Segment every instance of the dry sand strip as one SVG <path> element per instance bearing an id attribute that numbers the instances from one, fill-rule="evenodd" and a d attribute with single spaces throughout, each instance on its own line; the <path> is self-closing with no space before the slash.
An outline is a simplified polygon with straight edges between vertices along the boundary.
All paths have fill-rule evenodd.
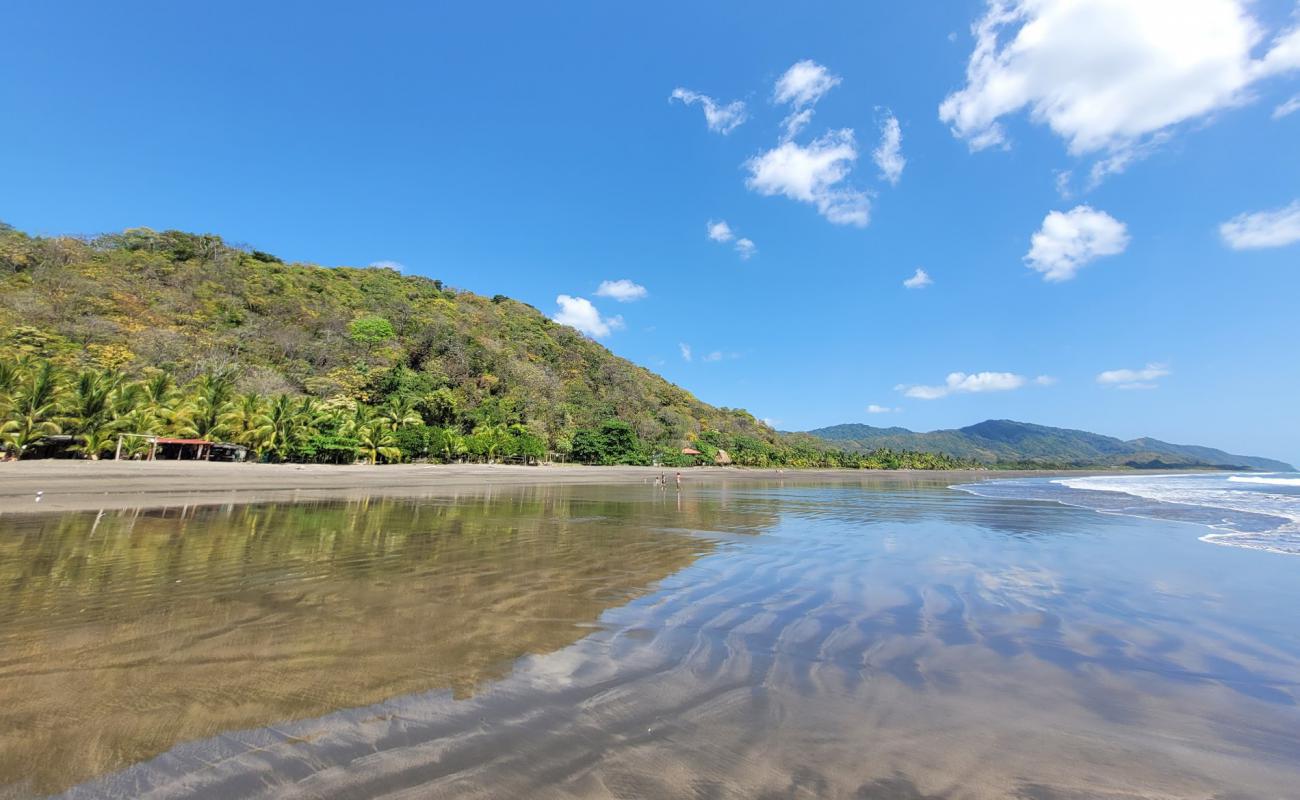
<path id="1" fill-rule="evenodd" d="M 651 482 L 660 472 L 667 475 L 671 486 L 675 470 L 650 467 L 595 467 L 572 465 L 531 466 L 467 464 L 449 465 L 350 465 L 241 464 L 198 462 L 158 462 L 44 460 L 0 464 L 0 513 L 51 512 L 306 500 L 339 499 L 381 496 L 435 496 L 539 485 L 584 484 L 638 484 Z M 682 469 L 684 484 L 782 480 L 815 481 L 970 480 L 990 475 L 983 472 L 740 469 L 724 467 Z"/>

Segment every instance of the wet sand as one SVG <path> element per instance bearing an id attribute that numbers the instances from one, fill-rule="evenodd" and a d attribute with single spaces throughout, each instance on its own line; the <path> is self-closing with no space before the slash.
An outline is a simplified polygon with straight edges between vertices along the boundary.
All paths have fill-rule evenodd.
<path id="1" fill-rule="evenodd" d="M 598 467 L 575 465 L 534 466 L 465 464 L 449 465 L 347 465 L 241 464 L 194 462 L 136 462 L 44 460 L 0 464 L 0 513 L 74 511 L 385 497 L 435 497 L 488 489 L 544 485 L 646 484 L 663 472 L 671 479 L 677 470 L 652 467 Z M 864 475 L 881 480 L 926 478 L 966 480 L 991 473 L 979 471 L 938 471 L 788 470 L 723 467 L 700 467 L 681 470 L 685 483 L 729 481 L 769 481 L 784 478 L 807 480 L 860 480 Z M 998 472 L 999 476 L 1034 474 Z"/>
<path id="2" fill-rule="evenodd" d="M 340 511 L 357 519 L 285 529 L 258 506 L 204 509 L 181 535 L 104 535 L 104 529 L 27 535 L 41 571 L 9 585 L 37 639 L 80 649 L 17 660 L 10 669 L 65 664 L 63 686 L 86 686 L 91 732 L 108 733 L 126 720 L 171 720 L 178 706 L 223 732 L 187 740 L 159 755 L 105 775 L 68 790 L 68 798 L 683 798 L 861 798 L 865 800 L 1280 800 L 1300 784 L 1300 627 L 1282 610 L 1300 603 L 1292 560 L 1269 553 L 1212 547 L 1196 539 L 1200 526 L 1129 518 L 1051 504 L 973 497 L 933 481 L 874 475 L 857 483 L 701 485 L 678 499 L 641 486 L 559 486 L 496 493 L 470 528 L 426 518 L 437 506 L 459 516 L 470 500 L 384 501 L 386 520 L 355 502 Z M 193 602 L 175 637 L 166 634 L 176 604 L 163 593 L 135 605 L 131 582 L 80 567 L 121 561 L 95 549 L 123 539 L 147 542 L 162 585 L 199 593 L 271 570 L 278 600 L 264 610 L 288 639 L 250 643 L 236 627 L 211 641 L 193 635 L 218 617 Z M 136 651 L 135 661 L 170 692 L 153 708 L 137 708 L 157 693 L 116 683 L 113 659 L 87 627 L 108 621 Z M 231 726 L 250 691 L 311 700 L 268 725 Z M 419 551 L 385 544 L 386 532 L 403 531 L 410 541 L 466 548 L 433 572 L 392 573 Z M 365 698 L 409 686 L 411 669 L 466 632 L 474 648 L 448 645 L 430 688 L 368 704 Z M 346 530 L 359 548 L 313 571 L 293 552 Z M 102 588 L 123 602 L 105 605 L 106 620 L 82 622 L 68 584 L 92 595 Z M 459 597 L 455 614 L 421 613 L 421 598 Z M 182 545 L 204 566 L 170 583 Z M 224 541 L 247 510 L 250 536 L 211 551 L 207 542 Z M 199 674 L 199 664 L 234 652 L 257 657 Z M 288 558 L 258 550 L 271 537 L 292 544 Z M 51 719 L 36 712 L 16 734 L 31 736 Z M 12 515 L 0 525 L 37 526 L 42 515 Z M 349 619 L 312 623 L 316 608 L 330 616 L 352 607 Z M 555 639 L 539 641 L 530 628 L 548 619 Z M 576 604 L 563 595 L 585 585 L 597 593 Z M 398 600 L 366 585 L 386 577 Z M 422 640 L 435 648 L 405 656 L 399 651 Z M 411 627 L 379 620 L 415 614 Z M 347 638 L 374 629 L 358 650 Z M 320 637 L 294 630 L 323 624 Z M 133 512 L 105 513 L 125 525 Z M 482 658 L 508 655 L 488 670 Z M 513 603 L 515 581 L 529 588 Z M 256 666 L 260 680 L 237 674 Z"/>

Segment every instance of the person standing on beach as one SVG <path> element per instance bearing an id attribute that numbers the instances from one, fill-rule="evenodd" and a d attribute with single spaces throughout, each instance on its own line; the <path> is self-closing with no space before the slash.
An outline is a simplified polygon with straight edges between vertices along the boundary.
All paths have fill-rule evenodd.
<path id="1" fill-rule="evenodd" d="M 675 475 L 677 491 L 680 492 L 682 487 L 682 476 L 679 470 Z"/>

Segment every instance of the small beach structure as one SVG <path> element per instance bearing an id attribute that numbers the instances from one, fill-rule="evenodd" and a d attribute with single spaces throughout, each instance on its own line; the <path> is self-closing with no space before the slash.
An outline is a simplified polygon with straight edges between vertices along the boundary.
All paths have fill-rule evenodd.
<path id="1" fill-rule="evenodd" d="M 161 460 L 207 460 L 215 443 L 205 439 L 196 439 L 163 437 L 145 434 L 125 434 L 119 434 L 114 460 L 121 460 L 128 439 L 136 439 L 143 440 L 148 449 L 139 454 L 141 458 L 148 461 Z"/>
<path id="2" fill-rule="evenodd" d="M 722 449 L 718 449 L 713 461 L 717 465 L 724 466 L 732 464 L 732 459 L 726 451 Z"/>
<path id="3" fill-rule="evenodd" d="M 681 449 L 681 454 L 686 455 L 693 456 L 697 456 L 702 455 L 702 452 L 693 448 L 687 447 Z"/>

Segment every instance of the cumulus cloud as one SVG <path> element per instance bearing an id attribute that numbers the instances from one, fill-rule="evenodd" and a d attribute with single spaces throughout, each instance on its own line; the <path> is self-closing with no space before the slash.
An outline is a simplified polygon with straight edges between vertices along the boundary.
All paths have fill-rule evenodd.
<path id="1" fill-rule="evenodd" d="M 901 127 L 896 117 L 892 113 L 888 113 L 881 126 L 881 140 L 879 145 L 873 152 L 873 160 L 880 170 L 882 177 L 892 185 L 897 185 L 905 166 L 906 162 L 901 150 Z"/>
<path id="2" fill-rule="evenodd" d="M 1045 281 L 1059 282 L 1072 279 L 1080 268 L 1100 257 L 1122 253 L 1130 240 L 1125 225 L 1106 213 L 1081 204 L 1068 212 L 1052 211 L 1046 216 L 1039 231 L 1032 236 L 1030 249 L 1024 259 L 1030 268 L 1042 273 Z"/>
<path id="3" fill-rule="evenodd" d="M 864 227 L 869 223 L 870 201 L 864 193 L 842 185 L 859 156 L 853 129 L 830 131 L 806 145 L 790 141 L 781 142 L 776 147 L 746 161 L 744 166 L 748 170 L 747 187 L 765 196 L 783 195 L 791 199 L 815 205 L 820 213 L 833 223 Z"/>
<path id="4" fill-rule="evenodd" d="M 369 267 L 392 269 L 399 272 L 405 271 L 405 265 L 399 262 L 391 260 L 380 260 L 369 263 Z"/>
<path id="5" fill-rule="evenodd" d="M 933 281 L 927 272 L 923 269 L 917 268 L 914 274 L 901 283 L 908 289 L 920 289 L 932 285 Z"/>
<path id="6" fill-rule="evenodd" d="M 733 101 L 724 105 L 717 102 L 712 97 L 679 87 L 671 93 L 670 100 L 677 100 L 688 106 L 698 104 L 702 107 L 709 130 L 724 135 L 728 134 L 747 120 L 745 104 L 741 100 Z"/>
<path id="7" fill-rule="evenodd" d="M 952 394 L 967 393 L 976 393 L 1013 390 L 1022 387 L 1026 382 L 1023 376 L 1007 372 L 984 372 L 969 374 L 962 372 L 949 373 L 943 385 L 912 385 L 900 384 L 894 388 L 912 398 L 924 400 L 940 399 Z"/>
<path id="8" fill-rule="evenodd" d="M 791 66 L 778 80 L 774 88 L 773 99 L 779 103 L 788 103 L 799 109 L 812 105 L 839 83 L 841 79 L 828 71 L 825 67 L 810 60 L 802 60 Z"/>
<path id="9" fill-rule="evenodd" d="M 1231 248 L 1239 250 L 1278 247 L 1300 241 L 1300 199 L 1282 208 L 1274 210 L 1240 214 L 1219 226 L 1220 235 Z"/>
<path id="10" fill-rule="evenodd" d="M 989 0 L 986 13 L 971 27 L 976 41 L 967 65 L 965 86 L 943 100 L 938 116 L 975 150 L 1007 143 L 1004 119 L 1025 110 L 1034 123 L 1044 124 L 1065 141 L 1072 155 L 1133 153 L 1143 141 L 1174 126 L 1250 100 L 1249 88 L 1262 79 L 1300 68 L 1300 26 L 1289 28 L 1272 38 L 1259 59 L 1253 55 L 1267 36 L 1261 24 L 1248 13 L 1248 0 Z M 1131 156 L 1110 162 L 1101 174 L 1118 171 L 1133 160 Z"/>
<path id="11" fill-rule="evenodd" d="M 553 318 L 555 322 L 573 327 L 579 331 L 595 338 L 602 338 L 609 335 L 612 331 L 623 328 L 624 324 L 621 317 L 603 317 L 591 302 L 584 298 L 560 294 L 555 300 L 560 309 Z"/>
<path id="12" fill-rule="evenodd" d="M 743 237 L 737 238 L 735 233 L 726 221 L 716 221 L 710 220 L 707 224 L 707 230 L 708 238 L 716 242 L 725 243 L 734 241 L 734 248 L 742 260 L 749 260 L 757 251 L 757 246 L 751 239 Z"/>
<path id="13" fill-rule="evenodd" d="M 869 404 L 866 409 L 867 413 L 872 414 L 878 414 L 897 413 L 902 411 L 902 408 L 893 407 L 893 408 L 876 404 Z"/>
<path id="14" fill-rule="evenodd" d="M 1120 369 L 1104 371 L 1098 374 L 1096 379 L 1099 384 L 1120 389 L 1153 389 L 1158 387 L 1157 380 L 1172 373 L 1164 364 L 1150 363 L 1141 369 Z"/>
<path id="15" fill-rule="evenodd" d="M 613 299 L 619 302 L 632 302 L 646 297 L 648 293 L 646 288 L 627 279 L 601 281 L 595 295 Z"/>
<path id="16" fill-rule="evenodd" d="M 1277 106 L 1272 113 L 1272 119 L 1277 120 L 1285 117 L 1300 110 L 1300 94 L 1296 94 Z"/>
<path id="17" fill-rule="evenodd" d="M 690 345 L 685 343 L 679 343 L 679 349 L 682 359 L 687 362 L 691 362 L 693 359 L 692 349 Z"/>

